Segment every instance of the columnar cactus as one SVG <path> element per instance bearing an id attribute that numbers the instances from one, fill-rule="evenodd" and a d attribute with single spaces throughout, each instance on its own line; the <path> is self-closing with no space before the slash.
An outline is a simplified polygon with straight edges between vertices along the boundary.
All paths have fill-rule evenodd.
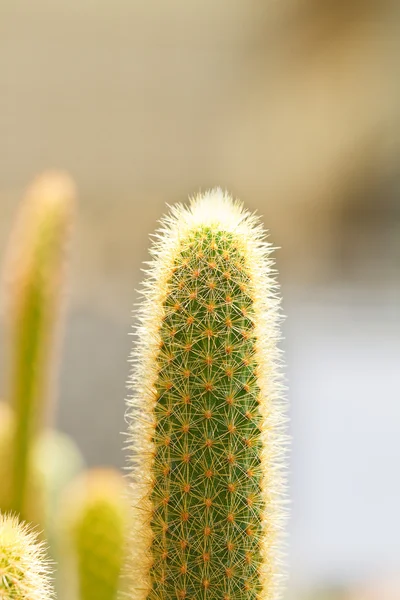
<path id="1" fill-rule="evenodd" d="M 145 282 L 137 332 L 137 345 L 132 357 L 134 364 L 131 386 L 133 394 L 130 400 L 130 435 L 135 521 L 133 537 L 132 578 L 132 597 L 136 600 L 249 600 L 253 599 L 274 600 L 280 596 L 279 534 L 281 527 L 283 420 L 278 368 L 278 309 L 277 288 L 271 268 L 270 246 L 265 240 L 265 232 L 257 219 L 219 190 L 215 190 L 193 200 L 189 207 L 175 206 L 163 222 L 152 249 L 153 258 Z"/>
<path id="2" fill-rule="evenodd" d="M 0 514 L 0 600 L 49 600 L 54 597 L 52 591 L 49 574 L 49 565 L 45 557 L 43 545 L 36 540 L 36 535 L 25 525 L 19 523 L 15 517 Z"/>
<path id="3" fill-rule="evenodd" d="M 67 176 L 59 173 L 48 173 L 35 180 L 26 197 L 11 242 L 6 267 L 7 289 L 7 322 L 10 326 L 10 347 L 11 353 L 9 391 L 10 399 L 15 415 L 15 433 L 13 441 L 10 508 L 17 513 L 25 515 L 26 508 L 32 440 L 43 418 L 45 409 L 45 397 L 48 393 L 50 368 L 54 354 L 55 332 L 59 318 L 60 298 L 62 290 L 65 247 L 68 238 L 74 194 L 73 185 Z"/>
<path id="4" fill-rule="evenodd" d="M 70 564 L 63 577 L 64 597 L 69 599 L 74 594 L 69 587 L 67 579 L 71 579 L 71 574 L 75 571 L 78 600 L 116 600 L 119 588 L 122 587 L 122 571 L 125 563 L 126 549 L 125 531 L 127 526 L 127 506 L 125 481 L 118 471 L 111 469 L 94 469 L 77 478 L 72 484 L 65 495 L 65 507 L 61 518 L 64 522 L 66 541 L 65 547 L 69 549 Z"/>

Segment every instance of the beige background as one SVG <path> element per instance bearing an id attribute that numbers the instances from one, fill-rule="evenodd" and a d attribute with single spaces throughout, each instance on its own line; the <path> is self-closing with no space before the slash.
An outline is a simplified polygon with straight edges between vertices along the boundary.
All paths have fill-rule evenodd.
<path id="1" fill-rule="evenodd" d="M 130 313 L 149 239 L 166 204 L 185 200 L 188 195 L 219 184 L 262 215 L 276 245 L 287 321 L 284 327 L 293 438 L 291 473 L 290 574 L 298 584 L 344 582 L 384 578 L 399 569 L 400 558 L 399 409 L 400 292 L 399 117 L 399 6 L 395 0 L 274 0 L 171 1 L 0 0 L 0 249 L 2 253 L 23 190 L 35 173 L 51 166 L 67 169 L 77 181 L 80 198 L 71 269 L 70 307 L 60 382 L 59 425 L 78 439 L 89 464 L 105 463 L 124 464 L 121 454 L 125 387 L 128 370 Z"/>

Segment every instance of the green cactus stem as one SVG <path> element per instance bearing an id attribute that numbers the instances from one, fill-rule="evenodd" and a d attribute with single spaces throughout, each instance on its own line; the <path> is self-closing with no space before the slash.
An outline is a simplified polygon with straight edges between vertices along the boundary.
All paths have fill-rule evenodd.
<path id="1" fill-rule="evenodd" d="M 15 414 L 15 433 L 13 441 L 10 508 L 16 513 L 29 518 L 26 507 L 27 503 L 30 457 L 32 441 L 43 421 L 46 411 L 46 398 L 49 394 L 51 367 L 54 363 L 56 340 L 62 295 L 64 270 L 64 257 L 70 226 L 74 196 L 73 184 L 66 175 L 58 173 L 46 173 L 35 181 L 26 196 L 11 241 L 6 268 L 7 322 L 10 326 L 10 371 L 9 392 L 11 405 Z"/>
<path id="2" fill-rule="evenodd" d="M 125 480 L 118 471 L 111 469 L 94 469 L 84 474 L 72 483 L 65 496 L 63 515 L 65 533 L 70 559 L 67 572 L 63 576 L 63 585 L 69 599 L 74 592 L 68 589 L 67 581 L 72 570 L 76 571 L 77 594 L 80 600 L 116 600 L 118 591 L 122 585 L 122 569 L 125 563 L 126 547 L 125 533 L 127 524 L 128 509 Z"/>
<path id="3" fill-rule="evenodd" d="M 38 542 L 35 534 L 26 525 L 19 523 L 15 517 L 0 514 L 0 600 L 50 600 L 54 597 L 50 580 L 50 568 L 46 558 L 43 544 Z"/>
<path id="4" fill-rule="evenodd" d="M 12 451 L 16 425 L 14 413 L 8 403 L 0 401 L 0 508 L 0 512 L 6 513 L 11 510 L 12 458 Z M 29 516 L 31 522 L 37 523 L 42 520 L 43 513 L 42 509 L 45 497 L 45 491 L 40 470 L 38 468 L 35 456 L 34 455 L 29 465 L 29 478 L 27 484 L 29 490 L 25 507 L 25 511 Z"/>
<path id="5" fill-rule="evenodd" d="M 0 400 L 0 483 L 0 512 L 4 512 L 9 509 L 10 489 L 10 474 L 11 452 L 12 442 L 14 431 L 14 420 L 12 411 L 8 404 Z"/>
<path id="6" fill-rule="evenodd" d="M 271 250 L 259 221 L 219 189 L 196 198 L 188 207 L 175 206 L 162 224 L 152 249 L 153 257 L 144 286 L 131 383 L 133 394 L 129 401 L 134 523 L 133 541 L 134 553 L 130 563 L 133 582 L 131 596 L 136 600 L 275 600 L 280 596 L 282 569 L 279 558 L 282 507 L 284 439 L 282 428 L 284 422 L 279 372 L 277 287 L 270 259 Z"/>

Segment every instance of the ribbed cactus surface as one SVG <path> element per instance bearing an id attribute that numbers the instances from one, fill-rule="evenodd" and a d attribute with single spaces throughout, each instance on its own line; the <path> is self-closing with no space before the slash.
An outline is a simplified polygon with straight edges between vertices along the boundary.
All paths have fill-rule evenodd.
<path id="1" fill-rule="evenodd" d="M 281 419 L 276 371 L 276 301 L 268 256 L 270 250 L 263 238 L 263 231 L 254 218 L 218 190 L 195 200 L 188 209 L 177 207 L 166 222 L 153 249 L 154 259 L 145 287 L 133 384 L 136 390 L 131 405 L 133 459 L 137 538 L 141 540 L 135 560 L 142 563 L 135 571 L 135 597 L 151 600 L 194 599 L 226 600 L 275 599 L 279 594 L 276 540 L 280 517 L 279 432 Z M 148 560 L 145 565 L 139 554 L 147 551 Z"/>
<path id="2" fill-rule="evenodd" d="M 49 575 L 49 567 L 45 558 L 43 546 L 36 539 L 36 535 L 29 530 L 27 526 L 19 523 L 15 517 L 0 514 L 0 600 L 49 600 L 54 597 L 52 593 Z"/>

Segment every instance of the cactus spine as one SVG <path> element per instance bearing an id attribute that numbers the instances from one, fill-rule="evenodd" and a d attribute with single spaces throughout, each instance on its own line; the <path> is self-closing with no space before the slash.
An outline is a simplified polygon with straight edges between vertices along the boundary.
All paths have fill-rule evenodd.
<path id="1" fill-rule="evenodd" d="M 54 597 L 52 592 L 49 575 L 49 565 L 45 558 L 43 545 L 36 540 L 36 535 L 29 530 L 27 526 L 19 523 L 15 517 L 0 514 L 0 600 L 49 600 Z"/>
<path id="2" fill-rule="evenodd" d="M 265 240 L 265 232 L 257 219 L 218 189 L 194 199 L 188 208 L 177 205 L 163 222 L 152 249 L 153 258 L 145 281 L 137 331 L 137 346 L 132 356 L 134 367 L 131 383 L 133 394 L 130 400 L 130 444 L 133 476 L 134 552 L 131 562 L 133 577 L 132 597 L 136 600 L 253 600 L 276 600 L 280 595 L 279 533 L 281 528 L 282 498 L 283 417 L 278 368 L 278 298 L 270 257 L 271 247 Z"/>
<path id="3" fill-rule="evenodd" d="M 27 509 L 28 486 L 32 441 L 44 416 L 45 398 L 49 390 L 49 368 L 54 350 L 54 335 L 59 316 L 60 294 L 62 290 L 64 254 L 71 217 L 71 210 L 74 198 L 73 185 L 67 176 L 57 173 L 47 173 L 36 180 L 25 198 L 10 246 L 10 254 L 6 263 L 6 276 L 9 281 L 9 287 L 7 291 L 8 319 L 10 323 L 11 367 L 9 391 L 11 403 L 15 414 L 15 432 L 12 450 L 12 461 L 10 509 L 23 516 Z"/>
<path id="4" fill-rule="evenodd" d="M 65 495 L 65 506 L 62 517 L 70 558 L 70 565 L 64 576 L 65 597 L 69 598 L 75 594 L 68 587 L 71 572 L 76 571 L 77 596 L 81 600 L 116 600 L 119 588 L 122 587 L 122 568 L 125 562 L 126 542 L 125 537 L 128 509 L 126 498 L 126 484 L 119 472 L 112 469 L 94 469 L 79 477 L 72 484 Z"/>

